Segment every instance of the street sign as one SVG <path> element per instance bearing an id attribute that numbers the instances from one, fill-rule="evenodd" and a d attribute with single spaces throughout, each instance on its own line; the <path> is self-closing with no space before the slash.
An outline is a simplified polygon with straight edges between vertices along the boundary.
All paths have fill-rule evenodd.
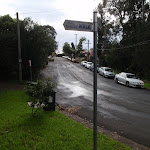
<path id="1" fill-rule="evenodd" d="M 29 65 L 31 68 L 31 60 L 29 60 Z"/>
<path id="2" fill-rule="evenodd" d="M 65 20 L 64 25 L 63 23 L 65 30 L 71 30 L 82 31 L 93 32 L 93 23 L 91 22 L 85 22 L 77 21 L 69 20 Z"/>
<path id="3" fill-rule="evenodd" d="M 74 21 L 70 20 L 65 20 L 64 25 L 63 23 L 65 30 L 71 30 L 82 31 L 93 32 L 94 46 L 93 44 L 94 48 L 94 65 L 93 82 L 93 134 L 94 132 L 93 141 L 93 149 L 96 150 L 97 150 L 97 11 L 94 11 L 93 14 L 93 23 L 89 22 Z"/>

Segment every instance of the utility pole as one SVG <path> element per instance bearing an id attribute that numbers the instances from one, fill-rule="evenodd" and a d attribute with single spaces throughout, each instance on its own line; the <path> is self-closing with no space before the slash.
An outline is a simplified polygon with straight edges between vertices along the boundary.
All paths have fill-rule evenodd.
<path id="1" fill-rule="evenodd" d="M 76 46 L 75 46 L 77 50 L 77 35 L 79 34 L 74 34 L 76 37 Z"/>
<path id="2" fill-rule="evenodd" d="M 92 43 L 89 43 L 89 41 L 88 39 L 88 43 L 84 43 L 87 44 L 88 44 L 88 57 L 87 61 L 89 61 L 89 44 L 90 44 Z"/>
<path id="3" fill-rule="evenodd" d="M 19 82 L 22 82 L 22 65 L 21 52 L 21 48 L 20 35 L 20 30 L 19 21 L 18 12 L 16 13 L 17 17 L 17 28 L 18 42 L 18 56 L 19 70 Z"/>
<path id="4" fill-rule="evenodd" d="M 75 59 L 76 57 L 77 45 L 77 35 L 79 34 L 73 34 L 76 36 L 76 40 L 75 51 Z"/>
<path id="5" fill-rule="evenodd" d="M 145 10 L 144 5 L 144 0 L 142 0 L 142 20 L 144 24 L 144 14 Z"/>

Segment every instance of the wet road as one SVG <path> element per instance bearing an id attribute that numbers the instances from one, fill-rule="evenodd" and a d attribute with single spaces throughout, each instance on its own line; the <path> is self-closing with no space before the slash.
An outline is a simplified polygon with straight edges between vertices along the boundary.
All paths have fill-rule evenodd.
<path id="1" fill-rule="evenodd" d="M 115 132 L 134 141 L 144 145 L 150 147 L 150 91 L 145 89 L 140 89 L 130 88 L 120 84 L 116 84 L 113 79 L 108 79 L 101 76 L 98 73 L 97 76 L 98 87 L 97 92 L 98 96 L 97 101 L 98 121 L 98 125 Z M 55 62 L 50 62 L 47 67 L 42 73 L 44 77 L 49 76 L 58 82 L 56 98 L 57 103 L 61 104 L 65 107 L 70 107 L 81 106 L 82 109 L 78 110 L 77 114 L 81 117 L 89 120 L 93 120 L 93 72 L 83 67 L 79 64 L 73 63 L 68 60 L 64 58 L 55 58 Z"/>

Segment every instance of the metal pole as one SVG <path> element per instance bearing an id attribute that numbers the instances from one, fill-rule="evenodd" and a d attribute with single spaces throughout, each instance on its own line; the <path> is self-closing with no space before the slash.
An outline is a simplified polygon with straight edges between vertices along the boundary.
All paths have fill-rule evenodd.
<path id="1" fill-rule="evenodd" d="M 87 57 L 88 55 L 87 61 L 89 61 L 89 44 L 90 44 L 92 43 L 89 43 L 89 39 L 88 42 L 88 43 L 84 43 L 87 44 L 88 44 L 88 53 Z"/>
<path id="2" fill-rule="evenodd" d="M 74 34 L 76 37 L 76 43 L 75 46 L 77 50 L 77 35 L 79 34 Z"/>
<path id="3" fill-rule="evenodd" d="M 144 0 L 142 0 L 142 20 L 144 23 L 144 10 L 145 12 L 144 8 L 145 10 L 144 5 Z"/>
<path id="4" fill-rule="evenodd" d="M 75 56 L 74 57 L 76 58 L 77 44 L 77 35 L 79 34 L 73 34 L 76 36 L 76 40 L 75 49 Z"/>
<path id="5" fill-rule="evenodd" d="M 31 84 L 32 82 L 32 69 L 30 65 L 30 74 Z"/>
<path id="6" fill-rule="evenodd" d="M 94 68 L 93 79 L 94 77 L 93 84 L 93 90 L 94 88 L 93 94 L 94 100 L 93 104 L 94 108 L 92 109 L 94 109 L 93 113 L 93 117 L 94 129 L 93 128 L 94 132 L 94 140 L 93 138 L 94 142 L 94 150 L 97 150 L 97 11 L 94 11 L 93 14 L 93 24 L 94 28 L 93 26 L 94 31 L 93 32 L 94 42 L 93 40 L 94 46 Z"/>
<path id="7" fill-rule="evenodd" d="M 32 63 L 31 65 L 31 60 L 29 60 L 30 73 L 31 84 L 32 82 L 32 67 L 31 69 Z"/>
<path id="8" fill-rule="evenodd" d="M 88 62 L 89 60 L 89 39 L 88 41 Z"/>
<path id="9" fill-rule="evenodd" d="M 18 56 L 19 70 L 19 82 L 22 82 L 22 65 L 21 62 L 22 64 L 21 53 L 21 47 L 20 36 L 20 32 L 19 21 L 18 12 L 16 13 L 17 17 L 17 28 L 18 42 Z"/>

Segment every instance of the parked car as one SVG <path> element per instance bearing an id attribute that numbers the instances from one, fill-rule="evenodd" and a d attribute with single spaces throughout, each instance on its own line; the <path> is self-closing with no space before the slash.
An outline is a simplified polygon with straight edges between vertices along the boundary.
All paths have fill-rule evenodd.
<path id="1" fill-rule="evenodd" d="M 79 63 L 78 59 L 76 58 L 77 59 L 72 58 L 72 62 L 77 63 Z"/>
<path id="2" fill-rule="evenodd" d="M 77 57 L 74 59 L 73 57 L 72 62 L 77 63 L 79 63 L 79 58 Z"/>
<path id="3" fill-rule="evenodd" d="M 114 79 L 116 83 L 120 83 L 125 85 L 128 86 L 135 87 L 139 87 L 144 88 L 144 82 L 136 77 L 135 74 L 122 72 L 118 74 L 116 74 L 115 79 Z"/>
<path id="4" fill-rule="evenodd" d="M 94 65 L 93 62 L 89 68 L 91 71 L 94 71 Z M 99 69 L 99 64 L 97 64 L 97 73 Z"/>
<path id="5" fill-rule="evenodd" d="M 92 64 L 92 62 L 88 62 L 85 64 L 85 68 L 89 69 Z"/>
<path id="6" fill-rule="evenodd" d="M 115 77 L 115 73 L 114 72 L 111 68 L 107 67 L 100 67 L 98 71 L 100 75 L 105 76 L 103 77 L 107 77 L 114 78 Z"/>
<path id="7" fill-rule="evenodd" d="M 67 56 L 62 56 L 62 58 L 67 58 Z"/>
<path id="8" fill-rule="evenodd" d="M 81 64 L 82 66 L 86 66 L 84 65 L 88 62 L 86 61 L 82 61 Z"/>

